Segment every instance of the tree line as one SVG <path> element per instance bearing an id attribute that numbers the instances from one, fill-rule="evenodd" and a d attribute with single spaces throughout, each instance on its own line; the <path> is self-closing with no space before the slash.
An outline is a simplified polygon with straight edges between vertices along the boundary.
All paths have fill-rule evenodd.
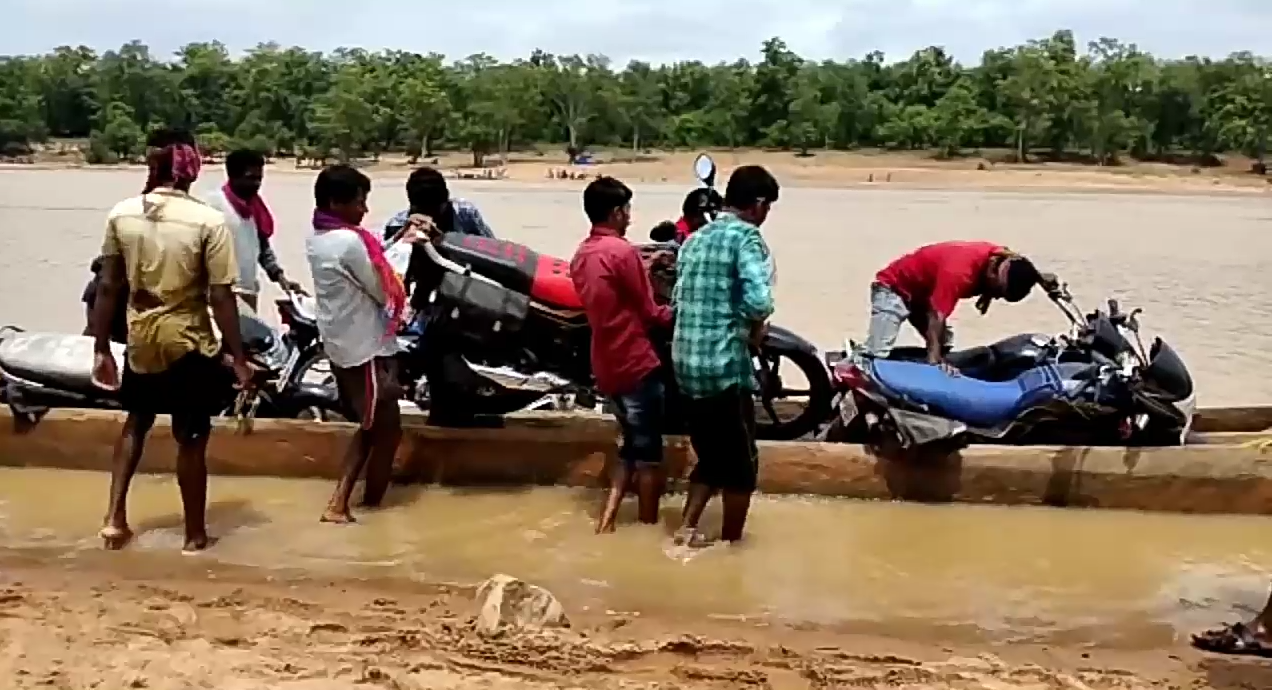
<path id="1" fill-rule="evenodd" d="M 604 56 L 555 55 L 540 51 L 508 63 L 480 53 L 451 63 L 442 54 L 340 49 L 327 54 L 267 43 L 234 58 L 221 43 L 192 43 L 164 61 L 138 41 L 100 54 L 86 47 L 61 47 L 46 55 L 0 57 L 0 153 L 21 154 L 49 138 L 86 138 L 89 162 L 111 162 L 140 155 L 148 128 L 174 126 L 191 128 L 208 156 L 239 147 L 315 160 L 373 156 L 392 150 L 428 157 L 438 150 L 471 151 L 474 161 L 538 143 L 558 143 L 573 153 L 599 145 L 631 148 L 768 147 L 795 150 L 874 148 L 935 151 L 946 158 L 984 149 L 1007 149 L 1019 162 L 1042 157 L 1113 165 L 1127 158 L 1215 163 L 1219 154 L 1237 151 L 1262 163 L 1272 128 L 1272 63 L 1251 53 L 1164 60 L 1116 39 L 1102 38 L 1081 48 L 1070 31 L 1057 31 L 1052 37 L 985 52 L 978 65 L 962 65 L 940 47 L 929 47 L 891 64 L 877 51 L 860 59 L 812 61 L 793 53 L 779 37 L 764 41 L 761 60 L 714 64 L 691 61 L 656 66 L 635 60 L 619 70 Z"/>

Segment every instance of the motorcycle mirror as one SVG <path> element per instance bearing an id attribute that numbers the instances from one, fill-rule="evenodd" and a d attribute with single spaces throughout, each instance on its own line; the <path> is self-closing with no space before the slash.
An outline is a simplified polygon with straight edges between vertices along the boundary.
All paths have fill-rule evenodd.
<path id="1" fill-rule="evenodd" d="M 702 153 L 696 157 L 693 164 L 695 175 L 699 181 L 708 187 L 713 187 L 716 171 L 716 167 L 712 158 L 707 153 Z"/>
<path id="2" fill-rule="evenodd" d="M 1135 308 L 1127 318 L 1127 324 L 1129 329 L 1137 334 L 1139 331 L 1138 315 L 1144 312 L 1142 308 Z"/>

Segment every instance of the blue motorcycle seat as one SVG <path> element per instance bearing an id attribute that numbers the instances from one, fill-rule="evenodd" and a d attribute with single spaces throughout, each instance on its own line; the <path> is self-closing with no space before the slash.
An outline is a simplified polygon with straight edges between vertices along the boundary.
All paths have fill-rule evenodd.
<path id="1" fill-rule="evenodd" d="M 962 376 L 951 376 L 935 366 L 924 363 L 884 360 L 874 360 L 870 367 L 873 378 L 885 388 L 887 393 L 899 396 L 911 404 L 921 405 L 942 416 L 977 427 L 988 428 L 1013 420 L 1023 411 L 1041 402 L 1064 395 L 1064 389 L 1059 370 L 1053 365 L 1044 365 L 1026 371 L 1012 381 L 989 382 Z"/>

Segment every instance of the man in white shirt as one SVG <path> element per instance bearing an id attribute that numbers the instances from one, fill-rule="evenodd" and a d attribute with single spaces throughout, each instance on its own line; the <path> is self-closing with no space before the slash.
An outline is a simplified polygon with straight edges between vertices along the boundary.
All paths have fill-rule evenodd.
<path id="1" fill-rule="evenodd" d="M 402 434 L 398 401 L 402 394 L 393 357 L 397 352 L 396 334 L 406 311 L 406 293 L 401 281 L 385 257 L 381 240 L 360 226 L 367 211 L 366 200 L 372 184 L 366 176 L 350 166 L 338 165 L 322 170 L 315 183 L 314 231 L 306 241 L 306 249 L 314 284 L 317 323 L 348 417 L 361 424 L 346 455 L 342 476 L 322 517 L 322 522 L 353 523 L 348 504 L 355 484 L 365 468 L 364 507 L 378 506 L 387 490 L 395 454 Z"/>
<path id="2" fill-rule="evenodd" d="M 269 279 L 284 289 L 305 294 L 300 284 L 287 278 L 270 244 L 274 229 L 274 218 L 259 192 L 262 184 L 265 159 L 261 154 L 248 150 L 235 150 L 226 157 L 225 165 L 228 179 L 224 185 L 206 199 L 207 204 L 221 211 L 225 216 L 233 238 L 238 274 L 235 291 L 253 310 L 257 309 L 260 289 L 257 266 L 263 268 Z"/>

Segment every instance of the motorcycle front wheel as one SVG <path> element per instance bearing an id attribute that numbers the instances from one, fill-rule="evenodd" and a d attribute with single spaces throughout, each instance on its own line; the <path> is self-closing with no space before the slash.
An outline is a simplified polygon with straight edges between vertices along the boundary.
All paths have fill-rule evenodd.
<path id="1" fill-rule="evenodd" d="M 812 434 L 830 418 L 833 393 L 828 373 L 818 354 L 801 350 L 764 348 L 753 359 L 756 377 L 760 384 L 756 394 L 756 435 L 758 439 L 784 441 L 795 440 Z M 799 373 L 807 382 L 807 388 L 789 388 L 782 379 L 793 371 Z M 783 359 L 790 363 L 785 368 Z"/>

